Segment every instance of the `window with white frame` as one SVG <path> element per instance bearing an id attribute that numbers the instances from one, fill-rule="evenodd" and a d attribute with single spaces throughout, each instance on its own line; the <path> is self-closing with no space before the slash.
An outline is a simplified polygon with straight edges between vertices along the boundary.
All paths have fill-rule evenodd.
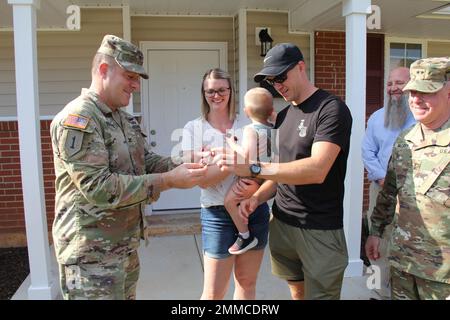
<path id="1" fill-rule="evenodd" d="M 423 57 L 423 47 L 421 43 L 392 42 L 389 42 L 389 71 L 395 68 L 400 67 L 407 67 L 409 68 L 412 63 L 417 60 Z"/>
<path id="2" fill-rule="evenodd" d="M 409 68 L 412 63 L 417 60 L 423 58 L 427 56 L 427 40 L 423 39 L 406 38 L 398 37 L 385 37 L 385 54 L 384 58 L 385 62 L 384 71 L 384 91 L 386 95 L 386 86 L 390 72 L 392 69 L 399 67 L 405 67 Z M 387 101 L 385 96 L 385 101 Z"/>

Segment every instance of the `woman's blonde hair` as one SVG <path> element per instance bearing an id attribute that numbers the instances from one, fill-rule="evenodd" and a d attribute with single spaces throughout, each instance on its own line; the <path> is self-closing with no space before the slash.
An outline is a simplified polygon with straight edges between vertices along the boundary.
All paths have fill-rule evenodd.
<path id="1" fill-rule="evenodd" d="M 202 116 L 205 120 L 210 111 L 210 107 L 205 96 L 204 88 L 204 84 L 205 80 L 210 79 L 223 79 L 228 81 L 228 85 L 230 89 L 229 102 L 228 101 L 229 119 L 234 120 L 236 116 L 236 107 L 235 100 L 234 87 L 229 73 L 219 68 L 214 68 L 207 71 L 204 75 L 202 80 L 201 87 L 202 102 L 201 109 Z"/>

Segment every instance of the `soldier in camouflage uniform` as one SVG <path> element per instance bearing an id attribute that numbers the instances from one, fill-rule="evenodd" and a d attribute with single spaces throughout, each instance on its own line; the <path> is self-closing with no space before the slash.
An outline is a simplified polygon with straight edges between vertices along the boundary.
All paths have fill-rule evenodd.
<path id="1" fill-rule="evenodd" d="M 144 69 L 142 52 L 134 45 L 115 36 L 106 35 L 93 60 L 92 69 L 92 82 L 89 89 L 84 89 L 79 97 L 72 101 L 56 116 L 51 125 L 51 133 L 56 179 L 55 217 L 53 227 L 53 237 L 60 274 L 62 292 L 65 299 L 134 299 L 139 272 L 139 263 L 137 251 L 141 238 L 146 238 L 146 221 L 143 214 L 145 205 L 158 199 L 160 192 L 169 188 L 189 188 L 201 181 L 205 174 L 206 166 L 186 163 L 178 165 L 170 158 L 158 156 L 149 150 L 145 137 L 134 117 L 119 109 L 128 105 L 131 93 L 139 89 L 140 78 L 149 79 Z"/>
<path id="2" fill-rule="evenodd" d="M 385 184 L 377 199 L 377 203 L 372 216 L 372 226 L 366 249 L 367 256 L 373 260 L 379 257 L 378 246 L 385 227 L 392 222 L 398 195 L 400 206 L 397 223 L 393 232 L 390 243 L 391 282 L 393 299 L 450 299 L 450 86 L 450 58 L 445 57 L 418 60 L 411 65 L 410 70 L 411 79 L 403 90 L 410 92 L 409 103 L 411 111 L 418 122 L 414 127 L 405 131 L 399 136 L 394 145 L 385 180 Z"/>

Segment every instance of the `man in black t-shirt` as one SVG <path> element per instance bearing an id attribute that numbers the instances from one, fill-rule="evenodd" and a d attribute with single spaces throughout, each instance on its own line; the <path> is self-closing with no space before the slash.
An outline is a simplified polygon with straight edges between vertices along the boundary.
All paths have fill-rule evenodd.
<path id="1" fill-rule="evenodd" d="M 352 118 L 349 110 L 343 101 L 327 92 L 314 86 L 308 79 L 302 53 L 297 46 L 287 43 L 282 43 L 271 49 L 264 58 L 264 68 L 253 77 L 256 82 L 267 81 L 291 104 L 278 114 L 275 127 L 277 136 L 280 163 L 272 163 L 232 164 L 227 154 L 219 164 L 223 171 L 230 171 L 239 176 L 256 176 L 267 180 L 254 195 L 240 204 L 240 214 L 245 221 L 259 204 L 276 195 L 272 210 L 273 218 L 270 223 L 270 234 L 269 241 L 272 263 L 272 273 L 287 281 L 293 299 L 339 299 L 345 269 L 348 263 L 348 258 L 345 237 L 343 229 L 343 210 L 344 184 L 351 132 Z"/>

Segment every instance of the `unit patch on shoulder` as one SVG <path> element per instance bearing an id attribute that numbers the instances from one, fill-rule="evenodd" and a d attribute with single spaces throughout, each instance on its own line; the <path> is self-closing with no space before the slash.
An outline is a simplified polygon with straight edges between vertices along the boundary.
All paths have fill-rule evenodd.
<path id="1" fill-rule="evenodd" d="M 65 152 L 68 157 L 71 157 L 77 153 L 81 150 L 84 134 L 84 132 L 76 130 L 70 129 L 65 131 L 67 131 L 67 136 L 65 137 L 65 141 L 64 148 Z"/>
<path id="2" fill-rule="evenodd" d="M 90 119 L 86 117 L 74 114 L 69 114 L 64 123 L 65 126 L 73 127 L 75 128 L 82 129 L 86 129 L 87 126 Z"/>

